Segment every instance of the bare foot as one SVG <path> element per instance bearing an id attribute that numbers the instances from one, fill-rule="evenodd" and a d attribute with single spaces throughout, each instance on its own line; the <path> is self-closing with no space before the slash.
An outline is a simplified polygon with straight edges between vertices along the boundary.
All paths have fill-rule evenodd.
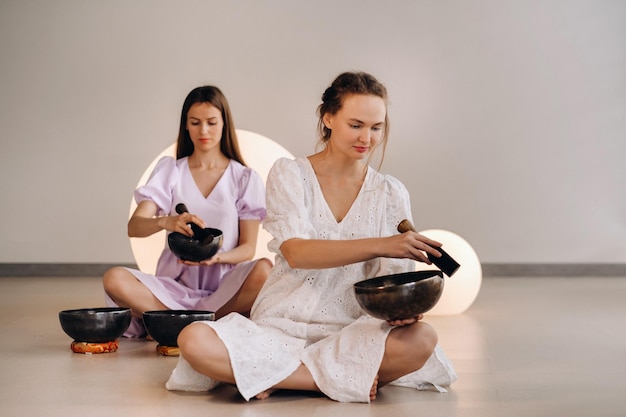
<path id="1" fill-rule="evenodd" d="M 378 387 L 378 375 L 376 375 L 372 386 L 370 392 L 370 401 L 374 401 L 376 398 Z"/>
<path id="2" fill-rule="evenodd" d="M 272 393 L 276 391 L 275 389 L 269 389 L 265 391 L 260 392 L 254 397 L 259 400 L 263 400 L 269 398 L 269 397 Z"/>

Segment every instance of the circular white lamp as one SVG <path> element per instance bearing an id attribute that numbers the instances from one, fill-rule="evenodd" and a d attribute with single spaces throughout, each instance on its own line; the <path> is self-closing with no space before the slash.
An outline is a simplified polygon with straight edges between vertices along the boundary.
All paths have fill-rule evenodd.
<path id="1" fill-rule="evenodd" d="M 247 165 L 255 170 L 265 182 L 270 169 L 276 160 L 282 157 L 293 158 L 293 155 L 280 145 L 268 138 L 254 132 L 237 129 L 237 136 L 242 156 Z M 158 260 L 165 244 L 166 232 L 161 231 L 150 236 L 141 238 L 130 238 L 132 252 L 139 269 L 144 273 L 155 274 Z M 265 257 L 273 260 L 273 254 L 267 248 L 267 244 L 273 237 L 261 227 L 257 240 L 255 259 Z M 174 143 L 161 152 L 148 166 L 138 182 L 137 187 L 144 185 L 147 181 L 158 161 L 165 156 L 175 157 L 176 147 Z M 129 217 L 133 214 L 137 206 L 135 199 L 131 198 Z"/>
<path id="2" fill-rule="evenodd" d="M 452 277 L 444 276 L 444 288 L 440 299 L 436 305 L 425 314 L 432 315 L 449 315 L 460 314 L 470 307 L 479 293 L 482 281 L 482 269 L 478 256 L 469 243 L 457 234 L 449 231 L 437 229 L 420 231 L 422 235 L 442 243 L 445 250 L 461 265 L 457 271 Z M 438 269 L 433 265 L 426 265 L 422 263 L 417 263 L 418 270 Z"/>

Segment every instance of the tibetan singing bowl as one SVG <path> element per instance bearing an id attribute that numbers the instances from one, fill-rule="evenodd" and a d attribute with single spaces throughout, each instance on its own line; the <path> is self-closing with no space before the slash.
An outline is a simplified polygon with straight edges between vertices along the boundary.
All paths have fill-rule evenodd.
<path id="1" fill-rule="evenodd" d="M 434 307 L 440 298 L 444 287 L 443 272 L 435 270 L 414 271 L 377 277 L 358 282 L 354 286 L 354 290 L 357 301 L 364 311 L 377 318 L 385 320 L 397 320 L 414 318 Z"/>
<path id="2" fill-rule="evenodd" d="M 214 256 L 218 251 L 221 246 L 223 237 L 222 231 L 218 229 L 208 228 L 202 229 L 198 228 L 193 237 L 189 237 L 177 232 L 173 232 L 168 235 L 168 245 L 170 249 L 179 259 L 194 262 L 200 262 Z"/>
<path id="3" fill-rule="evenodd" d="M 210 228 L 202 228 L 194 223 L 188 223 L 194 233 L 192 237 L 187 236 L 178 232 L 173 232 L 168 235 L 168 245 L 173 254 L 183 261 L 200 262 L 209 259 L 215 255 L 221 247 L 223 240 L 222 230 Z M 184 203 L 178 203 L 175 207 L 175 211 L 179 214 L 190 213 Z"/>
<path id="4" fill-rule="evenodd" d="M 177 337 L 184 327 L 195 321 L 211 321 L 215 320 L 215 316 L 214 312 L 199 310 L 156 310 L 144 312 L 143 316 L 144 325 L 149 335 L 162 346 L 177 347 Z"/>
<path id="5" fill-rule="evenodd" d="M 102 343 L 117 340 L 128 328 L 131 321 L 131 311 L 129 308 L 107 307 L 100 308 L 89 308 L 69 310 L 64 310 L 58 313 L 61 326 L 65 333 L 77 342 Z"/>

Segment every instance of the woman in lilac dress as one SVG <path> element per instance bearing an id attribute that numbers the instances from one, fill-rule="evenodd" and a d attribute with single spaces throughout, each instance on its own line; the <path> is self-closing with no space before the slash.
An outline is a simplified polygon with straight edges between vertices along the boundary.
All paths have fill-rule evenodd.
<path id="1" fill-rule="evenodd" d="M 256 297 L 268 275 L 273 263 L 267 259 L 252 260 L 255 253 L 259 227 L 266 214 L 264 184 L 259 174 L 245 165 L 239 151 L 234 124 L 227 100 L 216 86 L 197 87 L 188 94 L 183 106 L 177 143 L 177 158 L 165 157 L 159 161 L 146 184 L 134 191 L 138 206 L 128 222 L 129 237 L 146 237 L 163 230 L 193 236 L 189 223 L 223 230 L 223 245 L 215 256 L 199 263 L 181 261 L 165 246 L 158 262 L 155 276 L 134 269 L 115 267 L 104 273 L 103 282 L 108 306 L 130 307 L 135 318 L 125 335 L 129 337 L 142 337 L 146 334 L 141 321 L 143 312 L 151 310 L 180 309 L 198 309 L 214 311 L 217 319 L 231 312 L 238 312 L 247 316 Z M 184 203 L 190 212 L 181 214 L 176 213 L 175 206 Z"/>

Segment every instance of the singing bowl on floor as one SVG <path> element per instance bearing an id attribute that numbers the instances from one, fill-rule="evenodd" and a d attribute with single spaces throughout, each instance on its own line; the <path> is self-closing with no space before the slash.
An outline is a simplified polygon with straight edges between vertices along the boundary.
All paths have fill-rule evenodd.
<path id="1" fill-rule="evenodd" d="M 80 342 L 97 343 L 101 343 L 113 341 L 119 338 L 129 327 L 131 320 L 131 310 L 128 308 L 110 307 L 104 307 L 100 308 L 90 308 L 67 310 L 59 311 L 59 318 L 61 326 L 65 333 L 76 341 Z"/>
<path id="2" fill-rule="evenodd" d="M 388 275 L 369 279 L 354 284 L 354 290 L 357 301 L 364 311 L 373 316 L 385 320 L 397 320 L 413 318 L 428 311 L 435 306 L 441 296 L 444 286 L 443 272 L 433 270 L 431 271 L 413 271 L 404 273 Z"/>
<path id="3" fill-rule="evenodd" d="M 162 346 L 177 347 L 177 337 L 184 327 L 195 321 L 212 321 L 216 318 L 214 312 L 199 310 L 156 310 L 144 312 L 143 317 L 144 325 L 149 335 Z"/>
<path id="4" fill-rule="evenodd" d="M 168 235 L 168 244 L 170 249 L 179 259 L 194 262 L 200 262 L 204 260 L 209 259 L 215 255 L 221 246 L 223 238 L 222 230 L 209 228 L 199 229 L 193 237 L 189 237 L 177 232 L 173 232 Z M 209 241 L 207 243 L 207 237 Z"/>

